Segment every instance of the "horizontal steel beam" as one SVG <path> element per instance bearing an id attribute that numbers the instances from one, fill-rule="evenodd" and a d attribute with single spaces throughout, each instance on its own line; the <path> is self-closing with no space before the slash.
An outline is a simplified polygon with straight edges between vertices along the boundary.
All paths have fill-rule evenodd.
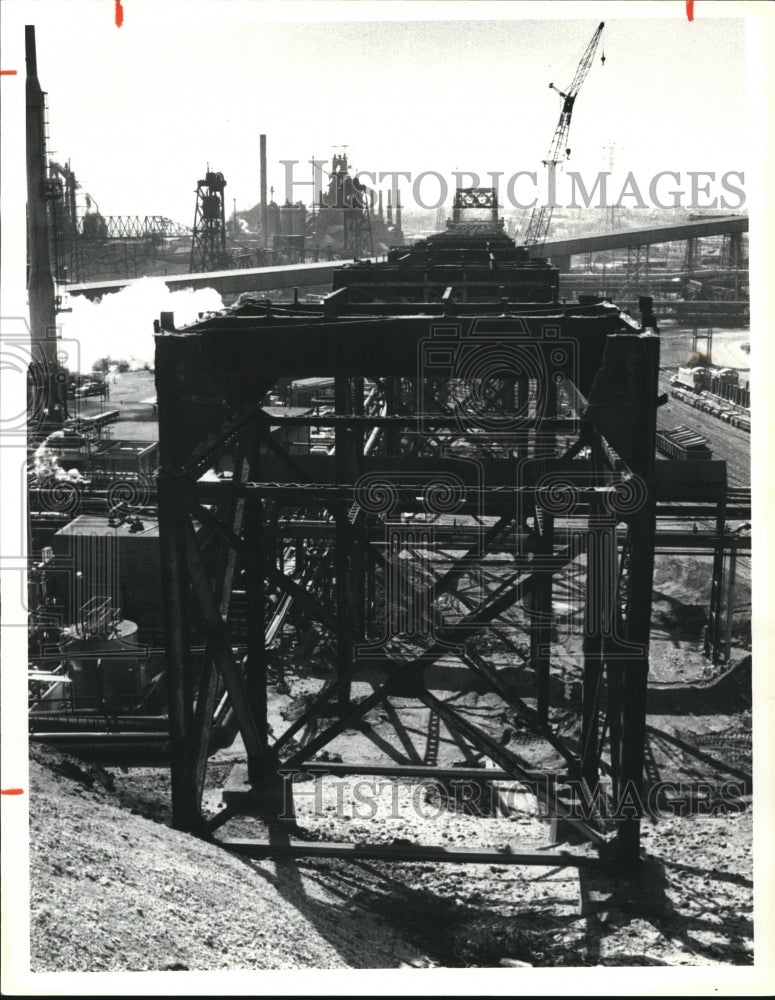
<path id="1" fill-rule="evenodd" d="M 713 549 L 720 544 L 727 550 L 749 551 L 751 547 L 750 535 L 719 535 L 712 531 L 681 531 L 661 528 L 657 522 L 657 548 L 669 551 L 677 547 L 684 549 Z M 407 521 L 405 527 L 431 528 L 433 541 L 437 547 L 469 548 L 482 536 L 481 531 L 466 526 L 419 521 Z M 300 520 L 280 520 L 277 524 L 277 538 L 334 539 L 336 524 L 325 521 Z M 530 534 L 521 531 L 516 538 L 513 531 L 508 531 L 499 543 L 489 547 L 487 560 L 490 564 L 489 554 L 506 552 L 514 554 L 518 539 L 521 552 Z M 386 544 L 384 523 L 369 525 L 367 537 L 374 545 Z M 568 543 L 571 529 L 558 526 L 555 533 L 555 543 L 564 545 Z M 626 529 L 618 528 L 617 534 L 620 544 L 626 534 Z M 684 515 L 689 519 L 698 517 L 695 512 Z M 701 516 L 710 517 L 716 514 L 706 513 Z M 673 512 L 671 520 L 677 516 Z"/>
<path id="2" fill-rule="evenodd" d="M 461 411 L 459 415 L 439 414 L 426 412 L 410 415 L 345 415 L 329 413 L 317 415 L 295 416 L 285 416 L 274 414 L 267 414 L 269 422 L 273 426 L 385 426 L 415 428 L 423 429 L 428 426 L 461 428 L 465 424 L 476 426 L 481 417 Z M 558 431 L 578 434 L 582 422 L 581 418 L 524 418 L 516 415 L 513 419 L 513 427 L 509 428 L 503 417 L 503 430 L 499 433 L 517 435 L 528 430 L 539 429 L 545 432 Z"/>
<path id="3" fill-rule="evenodd" d="M 227 481 L 218 482 L 200 481 L 191 486 L 198 498 L 207 502 L 215 502 L 228 496 L 240 497 L 249 500 L 258 500 L 268 496 L 276 499 L 287 496 L 311 502 L 313 498 L 321 502 L 354 502 L 356 483 L 337 484 L 328 482 L 252 482 L 235 484 Z M 480 499 L 502 498 L 513 501 L 518 497 L 539 499 L 543 497 L 552 500 L 552 487 L 494 485 L 484 486 L 464 484 L 460 491 L 460 504 L 467 502 L 474 504 Z M 577 503 L 601 502 L 606 496 L 616 500 L 616 489 L 613 485 L 581 487 L 567 489 Z M 420 499 L 424 484 L 420 482 L 412 487 L 395 487 L 395 501 L 399 504 Z M 429 471 L 427 475 L 431 485 L 433 473 Z"/>
<path id="4" fill-rule="evenodd" d="M 496 781 L 516 782 L 514 777 L 500 768 L 450 767 L 439 767 L 431 765 L 371 765 L 342 762 L 311 761 L 300 765 L 294 772 L 335 776 L 352 775 L 380 776 L 394 778 L 424 778 L 444 780 L 469 780 L 485 782 Z M 559 770 L 553 771 L 535 770 L 527 772 L 532 780 L 561 780 L 567 773 Z M 283 773 L 284 769 L 280 766 L 279 773 Z"/>
<path id="5" fill-rule="evenodd" d="M 272 843 L 268 841 L 234 838 L 226 840 L 215 840 L 214 843 L 231 851 L 255 858 L 338 858 L 344 860 L 379 860 L 393 862 L 436 862 L 445 863 L 527 865 L 550 867 L 591 867 L 603 864 L 598 856 L 576 855 L 562 851 L 540 851 L 520 852 L 504 851 L 492 848 L 475 849 L 398 844 L 355 844 L 347 843 L 290 841 L 286 843 Z"/>
<path id="6" fill-rule="evenodd" d="M 398 780 L 415 778 L 433 781 L 503 782 L 522 785 L 522 781 L 500 768 L 451 767 L 411 764 L 387 765 L 371 765 L 360 763 L 308 761 L 291 768 L 280 765 L 276 772 L 287 781 L 296 775 L 340 778 L 346 776 L 380 777 Z M 247 764 L 237 763 L 233 768 L 223 791 L 223 801 L 228 805 L 237 805 L 249 802 L 255 797 L 249 782 Z M 568 771 L 559 769 L 551 770 L 527 769 L 523 772 L 525 781 L 562 785 L 568 779 Z"/>
<path id="7" fill-rule="evenodd" d="M 184 371 L 207 373 L 240 409 L 256 397 L 256 378 L 272 383 L 279 377 L 303 378 L 345 375 L 417 377 L 419 364 L 425 377 L 455 378 L 458 354 L 491 349 L 504 342 L 504 350 L 527 351 L 536 369 L 574 379 L 585 392 L 600 364 L 608 334 L 638 331 L 610 302 L 589 307 L 556 304 L 549 312 L 538 310 L 520 314 L 516 319 L 497 316 L 493 333 L 469 339 L 478 321 L 474 316 L 457 316 L 452 327 L 440 318 L 427 315 L 344 315 L 328 319 L 299 315 L 280 316 L 214 315 L 182 330 L 167 329 L 157 336 L 157 371 L 165 358 Z"/>

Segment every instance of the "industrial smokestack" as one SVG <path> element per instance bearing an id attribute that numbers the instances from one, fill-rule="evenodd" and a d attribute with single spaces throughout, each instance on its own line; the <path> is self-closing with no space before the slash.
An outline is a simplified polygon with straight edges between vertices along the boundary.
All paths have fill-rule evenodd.
<path id="1" fill-rule="evenodd" d="M 56 327 L 55 292 L 49 257 L 49 235 L 45 188 L 46 179 L 45 122 L 44 97 L 37 76 L 35 27 L 28 24 L 25 28 L 26 78 L 26 148 L 28 229 L 30 264 L 28 292 L 33 355 L 37 360 L 53 365 L 56 359 Z"/>
<path id="2" fill-rule="evenodd" d="M 32 397 L 28 400 L 30 416 L 35 418 L 29 429 L 32 435 L 39 431 L 47 432 L 60 426 L 67 415 L 66 382 L 58 379 L 60 368 L 57 362 L 57 342 L 55 292 L 49 256 L 49 233 L 46 196 L 45 108 L 44 96 L 38 80 L 34 26 L 26 25 L 25 30 L 26 84 L 26 155 L 28 238 L 30 265 L 28 285 L 32 361 L 30 367 Z"/>
<path id="3" fill-rule="evenodd" d="M 387 224 L 390 225 L 392 224 L 392 195 L 391 190 L 388 190 L 387 215 Z"/>
<path id="4" fill-rule="evenodd" d="M 267 171 L 266 148 L 266 134 L 260 134 L 260 193 L 262 244 L 264 249 L 267 249 L 269 244 L 267 228 L 268 228 L 267 197 Z"/>

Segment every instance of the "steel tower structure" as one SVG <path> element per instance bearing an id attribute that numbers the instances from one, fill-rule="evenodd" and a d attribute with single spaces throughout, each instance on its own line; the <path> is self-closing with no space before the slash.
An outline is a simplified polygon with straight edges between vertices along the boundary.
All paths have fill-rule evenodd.
<path id="1" fill-rule="evenodd" d="M 196 205 L 192 239 L 190 273 L 220 270 L 229 266 L 230 258 L 226 250 L 226 232 L 224 192 L 226 181 L 222 173 L 211 171 L 208 166 L 205 178 L 198 181 L 196 192 Z"/>

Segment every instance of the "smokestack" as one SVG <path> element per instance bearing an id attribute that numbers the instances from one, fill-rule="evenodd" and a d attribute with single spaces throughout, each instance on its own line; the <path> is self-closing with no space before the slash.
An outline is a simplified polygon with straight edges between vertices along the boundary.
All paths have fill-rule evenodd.
<path id="1" fill-rule="evenodd" d="M 400 233 L 402 230 L 402 208 L 400 202 L 400 192 L 397 192 L 396 219 L 396 230 Z"/>
<path id="2" fill-rule="evenodd" d="M 392 224 L 392 193 L 390 189 L 388 192 L 387 215 L 387 224 L 390 225 Z"/>
<path id="3" fill-rule="evenodd" d="M 261 218 L 262 240 L 263 248 L 267 250 L 269 243 L 268 235 L 267 192 L 267 171 L 266 148 L 266 134 L 260 134 L 260 187 L 261 209 Z"/>
<path id="4" fill-rule="evenodd" d="M 49 257 L 49 231 L 45 194 L 46 168 L 44 98 L 37 76 L 35 27 L 28 24 L 25 28 L 26 78 L 26 155 L 28 232 L 30 259 L 28 291 L 33 358 L 51 365 L 55 364 L 57 350 L 56 329 L 55 292 Z"/>
<path id="5" fill-rule="evenodd" d="M 378 216 L 380 220 L 383 220 L 383 195 L 381 189 L 378 194 Z"/>
<path id="6" fill-rule="evenodd" d="M 58 381 L 55 291 L 49 256 L 49 231 L 45 191 L 46 183 L 45 116 L 44 96 L 38 80 L 34 26 L 26 25 L 25 30 L 26 84 L 26 157 L 28 236 L 30 267 L 28 282 L 31 346 L 31 396 L 28 400 L 29 412 L 34 421 L 29 428 L 31 435 L 60 427 L 67 414 L 66 384 Z"/>

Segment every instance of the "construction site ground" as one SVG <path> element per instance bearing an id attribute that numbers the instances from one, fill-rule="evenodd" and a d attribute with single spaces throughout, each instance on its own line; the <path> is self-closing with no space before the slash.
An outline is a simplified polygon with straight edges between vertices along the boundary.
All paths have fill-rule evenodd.
<path id="1" fill-rule="evenodd" d="M 648 785 L 669 780 L 678 786 L 677 816 L 660 811 L 643 821 L 644 869 L 637 884 L 599 878 L 576 868 L 337 860 L 251 861 L 172 829 L 169 772 L 165 769 L 101 769 L 34 746 L 31 763 L 31 870 L 32 970 L 42 971 L 452 967 L 491 967 L 517 962 L 539 967 L 634 965 L 747 965 L 753 961 L 750 656 L 741 645 L 732 664 L 712 671 L 698 649 L 696 614 L 693 637 L 683 636 L 706 580 L 698 569 L 694 581 L 682 559 L 679 579 L 666 562 L 657 570 L 656 587 L 684 595 L 656 597 L 646 770 Z M 487 784 L 442 785 L 422 779 L 403 779 L 394 785 L 365 777 L 305 777 L 294 784 L 295 839 L 491 848 L 501 852 L 542 849 L 552 844 L 551 826 L 532 795 L 512 790 L 500 815 Z M 483 766 L 483 760 L 411 698 L 392 698 L 318 754 L 318 761 Z M 471 675 L 450 656 L 429 672 L 427 683 L 439 696 L 536 767 L 557 766 L 553 750 L 521 728 L 499 699 L 471 684 Z M 297 653 L 289 662 L 280 691 L 270 686 L 270 723 L 278 734 L 300 713 L 328 676 L 315 657 Z M 564 725 L 561 708 L 552 714 L 559 733 L 574 740 L 578 671 L 570 639 L 556 643 L 552 703 L 569 707 Z M 213 816 L 223 807 L 223 787 L 242 773 L 245 752 L 240 738 L 211 758 L 203 806 Z M 288 834 L 248 815 L 227 821 L 218 836 L 283 838 Z M 502 650 L 480 649 L 499 669 L 518 674 Z M 353 684 L 354 700 L 371 693 L 379 675 Z"/>
<path id="2" fill-rule="evenodd" d="M 31 970 L 84 971 L 437 968 L 629 966 L 745 966 L 753 964 L 750 567 L 748 558 L 739 559 L 729 659 L 713 667 L 701 652 L 712 568 L 709 556 L 656 555 L 646 755 L 646 787 L 670 780 L 678 785 L 675 814 L 658 810 L 642 822 L 644 861 L 638 881 L 617 880 L 570 867 L 333 860 L 251 861 L 171 828 L 170 772 L 164 768 L 100 768 L 36 745 L 30 751 Z M 533 796 L 500 786 L 501 797 L 490 795 L 488 783 L 453 786 L 407 778 L 381 789 L 375 777 L 302 777 L 294 784 L 295 839 L 491 848 L 499 852 L 544 849 L 552 844 L 552 827 Z M 484 767 L 486 760 L 409 696 L 391 698 L 317 754 L 318 761 Z M 537 769 L 557 766 L 556 753 L 533 735 L 450 654 L 426 673 L 429 689 Z M 270 722 L 275 735 L 287 728 L 331 676 L 314 635 L 303 641 L 290 630 L 282 677 L 274 675 L 269 691 Z M 578 737 L 580 666 L 578 636 L 561 628 L 553 635 L 551 724 L 571 743 Z M 223 788 L 243 774 L 244 748 L 240 739 L 210 759 L 204 807 L 213 816 L 223 808 Z M 522 659 L 487 633 L 476 650 L 532 697 L 536 681 Z M 286 838 L 289 830 L 246 815 L 226 822 L 218 836 Z M 663 367 L 685 363 L 687 331 L 663 332 Z M 728 434 L 748 435 L 715 420 L 714 452 L 741 450 Z M 121 376 L 131 397 L 151 396 L 152 379 L 142 373 Z M 375 668 L 352 685 L 354 700 L 370 695 L 381 676 Z M 570 567 L 564 584 L 571 598 L 578 567 Z M 693 409 L 679 421 L 693 425 L 701 415 Z M 738 330 L 726 339 L 743 342 L 746 335 Z M 566 849 L 584 853 L 593 849 L 574 844 Z M 738 459 L 745 479 L 747 451 Z M 150 423 L 146 405 L 139 420 Z"/>

